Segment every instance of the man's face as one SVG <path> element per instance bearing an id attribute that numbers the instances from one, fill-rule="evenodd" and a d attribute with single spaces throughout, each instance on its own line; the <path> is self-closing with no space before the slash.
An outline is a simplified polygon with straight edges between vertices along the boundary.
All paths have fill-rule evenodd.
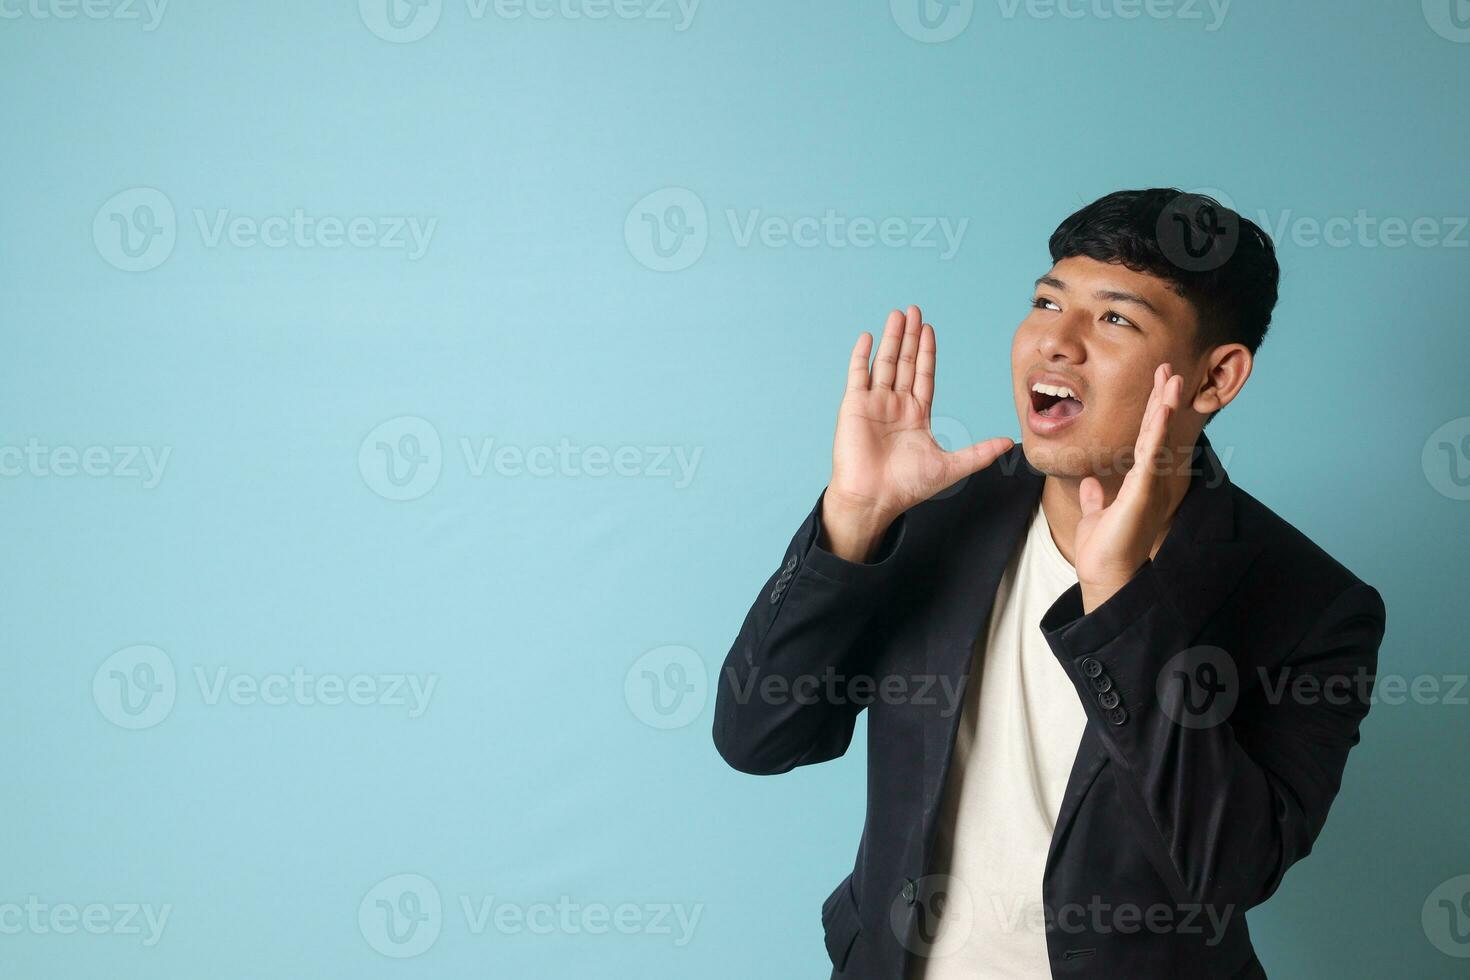
<path id="1" fill-rule="evenodd" d="M 1171 436 L 1187 426 L 1202 427 L 1203 415 L 1189 419 L 1191 394 L 1197 389 L 1203 367 L 1195 350 L 1197 322 L 1196 310 L 1164 280 L 1117 265 L 1078 256 L 1059 260 L 1035 287 L 1030 312 L 1016 330 L 1012 348 L 1013 387 L 1025 454 L 1031 466 L 1049 475 L 1068 478 L 1120 476 L 1128 468 L 1158 364 L 1168 362 L 1175 373 L 1184 375 L 1182 403 L 1171 423 Z M 1057 398 L 1056 387 L 1070 389 L 1071 397 Z M 1038 382 L 1054 390 L 1050 393 L 1032 390 Z"/>

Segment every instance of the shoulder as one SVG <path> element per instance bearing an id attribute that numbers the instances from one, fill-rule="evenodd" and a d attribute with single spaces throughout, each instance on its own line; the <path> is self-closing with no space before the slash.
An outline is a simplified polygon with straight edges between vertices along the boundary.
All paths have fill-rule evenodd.
<path id="1" fill-rule="evenodd" d="M 1306 610 L 1325 609 L 1343 600 L 1383 617 L 1382 599 L 1378 591 L 1301 530 L 1246 491 L 1232 483 L 1231 488 L 1237 539 L 1255 544 L 1259 549 L 1249 574 L 1258 586 Z"/>

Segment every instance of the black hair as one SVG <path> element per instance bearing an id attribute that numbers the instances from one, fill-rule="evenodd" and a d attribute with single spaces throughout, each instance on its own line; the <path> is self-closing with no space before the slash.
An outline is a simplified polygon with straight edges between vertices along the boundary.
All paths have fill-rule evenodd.
<path id="1" fill-rule="evenodd" d="M 1200 352 L 1226 343 L 1241 343 L 1254 354 L 1265 338 L 1278 296 L 1279 270 L 1272 241 L 1258 225 L 1210 197 L 1171 188 L 1117 191 L 1097 200 L 1066 218 L 1049 238 L 1052 262 L 1077 255 L 1115 264 L 1165 280 L 1196 310 L 1199 327 L 1196 343 Z"/>

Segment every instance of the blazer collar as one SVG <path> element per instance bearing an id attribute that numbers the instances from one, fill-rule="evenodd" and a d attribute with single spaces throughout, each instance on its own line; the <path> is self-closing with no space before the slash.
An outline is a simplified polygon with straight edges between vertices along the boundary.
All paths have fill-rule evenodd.
<path id="1" fill-rule="evenodd" d="M 1262 547 L 1260 542 L 1243 539 L 1237 527 L 1234 486 L 1203 431 L 1192 451 L 1189 465 L 1192 473 L 1190 486 L 1178 507 L 1165 539 L 1153 561 L 1162 593 L 1185 641 L 1191 640 L 1229 594 Z"/>

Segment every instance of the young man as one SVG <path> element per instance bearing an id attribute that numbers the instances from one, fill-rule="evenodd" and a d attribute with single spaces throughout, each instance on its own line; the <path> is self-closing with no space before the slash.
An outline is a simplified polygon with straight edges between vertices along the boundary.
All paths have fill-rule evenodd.
<path id="1" fill-rule="evenodd" d="M 1157 189 L 1110 194 L 1066 219 L 1049 240 L 1052 261 L 1011 344 L 1012 379 L 1023 444 L 999 437 L 948 453 L 929 434 L 936 354 L 935 333 L 916 307 L 890 314 L 871 367 L 872 337 L 857 340 L 838 417 L 831 479 L 749 611 L 720 675 L 713 738 L 724 760 L 740 771 L 770 775 L 843 755 L 860 711 L 868 708 L 868 809 L 854 868 L 825 902 L 821 915 L 835 978 L 1264 978 L 1243 913 L 1268 898 L 1320 833 L 1368 704 L 1386 614 L 1379 594 L 1229 479 L 1202 428 L 1243 390 L 1277 298 L 1278 269 L 1270 239 L 1254 224 L 1207 198 Z"/>

